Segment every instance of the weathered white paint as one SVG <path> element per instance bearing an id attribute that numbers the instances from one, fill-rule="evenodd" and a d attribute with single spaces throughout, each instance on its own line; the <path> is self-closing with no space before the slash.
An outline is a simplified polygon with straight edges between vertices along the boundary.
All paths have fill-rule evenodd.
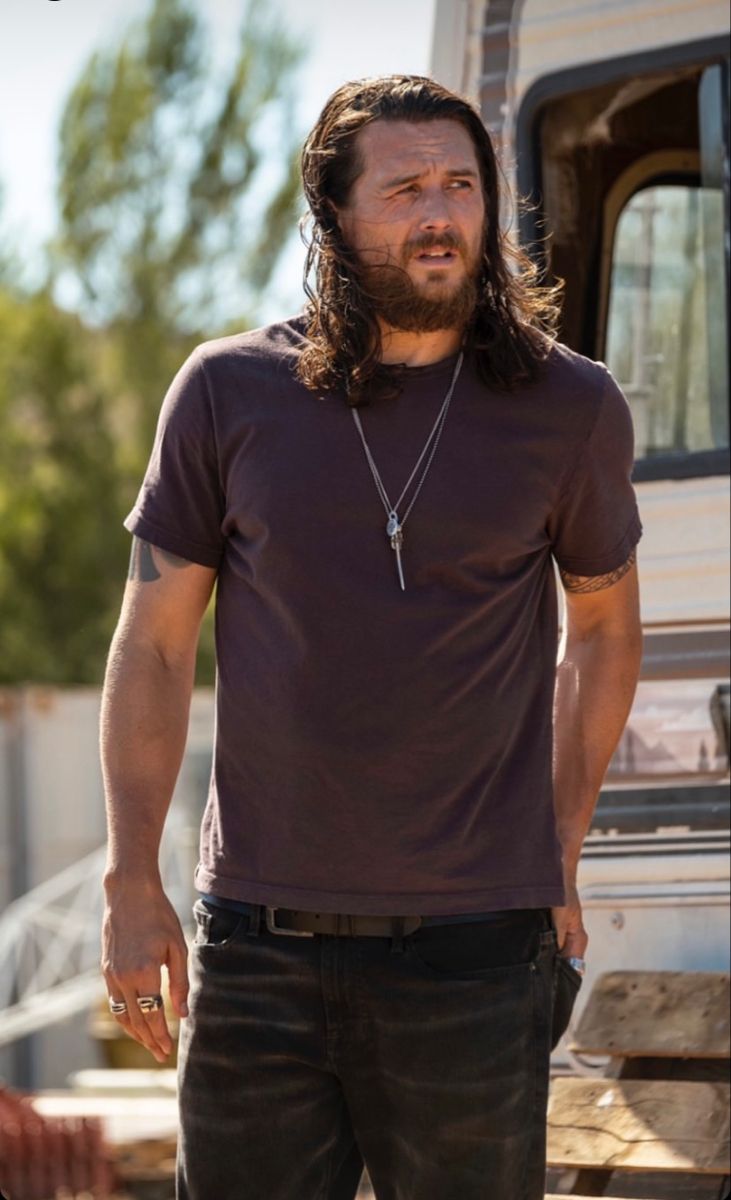
<path id="1" fill-rule="evenodd" d="M 707 477 L 691 479 L 643 482 L 636 485 L 644 533 L 638 547 L 643 622 L 646 626 L 661 622 L 730 620 L 729 552 L 729 524 L 731 517 L 731 497 L 728 477 Z"/>
<path id="2" fill-rule="evenodd" d="M 482 67 L 482 35 L 485 0 L 436 0 L 430 71 L 431 76 L 450 89 L 477 101 L 479 93 L 479 83 Z"/>
<path id="3" fill-rule="evenodd" d="M 599 0 L 593 3 L 582 3 L 575 0 L 525 0 L 521 11 L 513 103 L 519 99 L 537 78 L 578 65 L 612 59 L 639 52 L 725 34 L 729 27 L 729 4 L 716 0 Z"/>
<path id="4" fill-rule="evenodd" d="M 33 687 L 22 693 L 22 744 L 29 858 L 27 883 L 30 888 L 53 876 L 62 868 L 82 858 L 105 841 L 105 819 L 101 775 L 98 763 L 98 723 L 100 700 L 98 689 L 75 689 L 68 691 Z"/>

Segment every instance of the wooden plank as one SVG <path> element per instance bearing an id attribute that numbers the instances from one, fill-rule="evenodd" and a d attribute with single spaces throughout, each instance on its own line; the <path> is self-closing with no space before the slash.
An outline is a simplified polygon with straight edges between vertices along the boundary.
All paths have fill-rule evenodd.
<path id="1" fill-rule="evenodd" d="M 176 1138 L 157 1138 L 113 1146 L 114 1166 L 119 1179 L 126 1184 L 164 1182 L 174 1179 L 176 1166 Z"/>
<path id="2" fill-rule="evenodd" d="M 688 1172 L 724 1175 L 729 1173 L 729 1107 L 731 1089 L 728 1084 L 629 1080 L 590 1080 L 565 1077 L 552 1081 L 548 1112 L 548 1165 L 554 1167 L 671 1172 Z"/>
<path id="3" fill-rule="evenodd" d="M 657 971 L 620 971 L 602 974 L 595 983 L 577 1027 L 571 1048 L 582 1053 L 607 1054 L 625 1057 L 682 1057 L 723 1059 L 731 1057 L 730 978 L 728 973 Z"/>

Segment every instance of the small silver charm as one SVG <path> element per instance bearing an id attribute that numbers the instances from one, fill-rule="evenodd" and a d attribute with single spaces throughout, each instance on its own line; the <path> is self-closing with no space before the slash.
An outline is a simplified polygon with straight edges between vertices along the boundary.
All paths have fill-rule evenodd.
<path id="1" fill-rule="evenodd" d="M 396 556 L 397 568 L 401 589 L 405 590 L 401 553 L 403 545 L 403 525 L 408 517 L 418 496 L 432 462 L 443 428 L 449 406 L 457 383 L 464 359 L 464 352 L 460 351 L 448 390 L 436 419 L 414 468 L 396 503 L 393 507 L 380 476 L 363 431 L 361 420 L 356 405 L 351 408 L 352 416 L 362 443 L 366 458 L 380 498 L 387 515 L 386 533 Z M 426 462 L 412 497 L 405 511 L 403 522 L 399 520 L 397 508 L 402 502 L 422 466 L 426 457 Z"/>
<path id="2" fill-rule="evenodd" d="M 401 550 L 403 543 L 403 532 L 396 513 L 397 512 L 393 511 L 389 514 L 386 531 L 392 548 L 395 551 L 397 567 L 401 589 L 405 591 L 405 586 L 401 556 Z"/>

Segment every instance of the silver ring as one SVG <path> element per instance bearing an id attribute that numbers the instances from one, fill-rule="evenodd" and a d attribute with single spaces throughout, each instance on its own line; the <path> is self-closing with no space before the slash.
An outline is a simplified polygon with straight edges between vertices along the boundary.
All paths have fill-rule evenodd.
<path id="1" fill-rule="evenodd" d="M 116 1016 L 121 1015 L 127 1012 L 127 1004 L 123 1001 L 116 1001 L 110 997 L 109 1000 L 109 1007 L 112 1014 Z"/>
<path id="2" fill-rule="evenodd" d="M 583 976 L 586 970 L 586 960 L 583 958 L 573 956 L 568 958 L 568 962 L 571 967 Z"/>
<path id="3" fill-rule="evenodd" d="M 137 1004 L 140 1010 L 145 1014 L 153 1013 L 163 1007 L 163 1000 L 161 994 L 154 994 L 156 995 L 137 996 Z"/>

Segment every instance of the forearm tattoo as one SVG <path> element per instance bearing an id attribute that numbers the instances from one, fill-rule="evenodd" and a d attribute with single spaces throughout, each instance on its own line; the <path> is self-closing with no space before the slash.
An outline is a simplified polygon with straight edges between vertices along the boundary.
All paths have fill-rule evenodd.
<path id="1" fill-rule="evenodd" d="M 189 561 L 168 552 L 143 540 L 133 536 L 128 575 L 128 580 L 145 583 L 158 580 L 161 576 L 156 563 L 161 561 L 174 568 L 185 568 L 191 565 Z"/>
<path id="2" fill-rule="evenodd" d="M 582 576 L 569 573 L 559 568 L 560 577 L 564 588 L 573 593 L 589 593 L 599 591 L 611 586 L 617 582 L 629 571 L 636 561 L 636 550 L 633 550 L 629 557 L 621 566 L 610 572 L 599 576 Z"/>

